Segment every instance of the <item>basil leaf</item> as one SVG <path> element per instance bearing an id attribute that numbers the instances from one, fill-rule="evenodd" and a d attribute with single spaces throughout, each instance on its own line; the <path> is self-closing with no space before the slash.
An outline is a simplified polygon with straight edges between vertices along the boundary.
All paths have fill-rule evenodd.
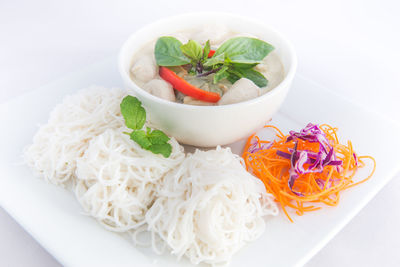
<path id="1" fill-rule="evenodd" d="M 234 70 L 236 70 L 236 73 L 240 73 L 240 74 L 242 78 L 246 78 L 252 81 L 259 87 L 263 87 L 267 86 L 268 82 L 268 80 L 259 72 L 253 69 L 241 69 L 239 68 Z"/>
<path id="2" fill-rule="evenodd" d="M 165 133 L 159 130 L 154 130 L 152 131 L 147 133 L 148 138 L 152 144 L 163 144 L 167 143 L 170 139 Z"/>
<path id="3" fill-rule="evenodd" d="M 130 135 L 130 139 L 134 141 L 142 147 L 142 148 L 147 149 L 152 145 L 151 141 L 148 138 L 146 134 L 143 130 L 136 130 L 138 131 L 133 131 Z"/>
<path id="4" fill-rule="evenodd" d="M 221 80 L 228 77 L 229 75 L 228 71 L 227 73 L 228 68 L 227 66 L 223 66 L 220 70 L 216 72 L 213 78 L 213 83 L 215 84 L 219 82 Z"/>
<path id="5" fill-rule="evenodd" d="M 257 63 L 250 64 L 240 63 L 232 63 L 232 67 L 236 69 L 237 68 L 245 69 L 249 69 L 254 67 L 259 64 Z"/>
<path id="6" fill-rule="evenodd" d="M 164 144 L 153 144 L 147 149 L 155 154 L 161 154 L 165 157 L 168 158 L 170 155 L 172 151 L 172 146 L 168 143 Z"/>
<path id="7" fill-rule="evenodd" d="M 216 50 L 215 55 L 219 55 L 223 53 L 228 57 L 229 57 L 232 62 L 237 63 L 244 63 L 249 64 L 256 63 L 260 63 L 274 48 L 273 46 L 261 40 L 255 38 L 243 37 L 236 37 L 229 40 L 225 42 Z"/>
<path id="8" fill-rule="evenodd" d="M 155 56 L 157 65 L 162 66 L 177 66 L 184 65 L 190 63 L 190 60 L 182 53 L 181 49 L 182 43 L 174 37 L 160 37 L 157 41 L 155 47 Z"/>
<path id="9" fill-rule="evenodd" d="M 205 44 L 203 51 L 203 61 L 207 60 L 209 54 L 211 49 L 210 46 L 210 42 L 208 39 L 207 42 Z"/>
<path id="10" fill-rule="evenodd" d="M 227 71 L 229 75 L 227 78 L 228 81 L 233 84 L 234 83 L 242 77 L 237 76 L 237 75 L 228 71 Z"/>
<path id="11" fill-rule="evenodd" d="M 120 105 L 121 112 L 124 118 L 126 126 L 131 129 L 135 130 L 139 130 L 142 129 L 146 120 L 146 114 L 145 110 L 142 106 L 140 101 L 135 97 L 131 96 L 126 96 L 122 101 Z"/>
<path id="12" fill-rule="evenodd" d="M 201 46 L 198 42 L 191 40 L 189 40 L 187 44 L 181 45 L 180 48 L 184 55 L 192 59 L 192 60 L 199 61 L 202 57 L 203 55 L 203 51 Z"/>
<path id="13" fill-rule="evenodd" d="M 204 64 L 202 64 L 206 67 L 210 67 L 213 66 L 217 64 L 223 64 L 225 61 L 225 55 L 223 52 L 222 54 L 216 55 L 214 53 L 214 56 L 206 60 Z"/>
<path id="14" fill-rule="evenodd" d="M 238 72 L 234 69 L 230 68 L 227 72 L 229 73 L 229 77 L 228 75 L 227 80 L 231 82 L 232 84 L 234 83 L 241 78 L 242 78 L 242 74 Z"/>
<path id="15" fill-rule="evenodd" d="M 229 56 L 225 56 L 225 63 L 228 64 L 232 65 L 233 63 L 231 59 L 230 60 Z"/>

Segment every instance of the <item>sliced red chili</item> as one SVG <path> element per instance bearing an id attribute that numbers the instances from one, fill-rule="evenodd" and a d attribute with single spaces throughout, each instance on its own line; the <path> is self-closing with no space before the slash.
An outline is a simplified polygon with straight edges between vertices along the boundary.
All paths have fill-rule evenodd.
<path id="1" fill-rule="evenodd" d="M 218 93 L 206 91 L 199 88 L 187 82 L 187 81 L 180 77 L 171 70 L 166 67 L 160 66 L 159 69 L 159 73 L 160 77 L 171 84 L 173 88 L 181 92 L 186 95 L 202 101 L 215 103 L 219 101 L 221 97 Z"/>

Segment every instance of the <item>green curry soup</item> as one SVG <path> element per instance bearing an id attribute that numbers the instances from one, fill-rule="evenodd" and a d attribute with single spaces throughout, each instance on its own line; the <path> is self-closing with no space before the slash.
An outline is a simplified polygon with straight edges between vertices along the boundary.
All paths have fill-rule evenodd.
<path id="1" fill-rule="evenodd" d="M 188 30 L 170 34 L 166 34 L 148 43 L 133 57 L 130 74 L 133 81 L 140 87 L 151 94 L 169 101 L 186 104 L 199 105 L 223 105 L 236 103 L 255 98 L 271 90 L 279 84 L 284 78 L 284 70 L 280 59 L 274 49 L 273 45 L 252 35 L 235 32 L 220 26 L 205 26 L 202 31 Z"/>

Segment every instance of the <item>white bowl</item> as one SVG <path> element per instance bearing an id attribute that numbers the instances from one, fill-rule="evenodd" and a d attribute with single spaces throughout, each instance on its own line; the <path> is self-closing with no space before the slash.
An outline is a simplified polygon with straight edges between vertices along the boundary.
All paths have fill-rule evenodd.
<path id="1" fill-rule="evenodd" d="M 290 87 L 296 71 L 297 61 L 293 47 L 283 36 L 263 23 L 247 18 L 232 14 L 207 12 L 186 14 L 162 19 L 144 27 L 129 37 L 120 50 L 119 59 L 119 71 L 126 86 L 131 89 L 142 102 L 152 126 L 162 130 L 167 134 L 175 137 L 180 143 L 203 147 L 210 147 L 232 143 L 248 136 L 267 123 L 275 112 L 279 109 Z M 201 28 L 204 24 L 221 23 L 236 31 L 254 35 L 272 44 L 281 60 L 285 71 L 285 76 L 282 82 L 276 87 L 258 98 L 234 104 L 217 106 L 197 106 L 170 102 L 152 95 L 139 87 L 130 77 L 130 69 L 133 57 L 143 45 L 162 36 L 190 28 Z"/>

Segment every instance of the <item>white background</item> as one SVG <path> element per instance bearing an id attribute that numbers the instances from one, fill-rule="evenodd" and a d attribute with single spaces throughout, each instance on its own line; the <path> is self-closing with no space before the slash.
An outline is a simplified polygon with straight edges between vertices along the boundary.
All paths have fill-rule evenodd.
<path id="1" fill-rule="evenodd" d="M 253 17 L 269 23 L 292 40 L 299 57 L 299 73 L 331 89 L 357 103 L 377 111 L 400 123 L 400 1 L 353 1 L 291 0 L 271 1 L 231 0 L 223 1 L 193 0 L 179 1 L 169 0 L 161 2 L 153 1 L 85 1 L 71 0 L 62 2 L 49 0 L 29 1 L 0 0 L 0 103 L 41 86 L 64 75 L 116 53 L 122 43 L 130 33 L 158 18 L 186 12 L 213 10 L 230 12 Z M 306 265 L 308 267 L 329 266 L 400 266 L 400 207 L 400 182 L 398 174 L 358 216 Z M 0 209 L 0 266 L 55 266 L 60 265 L 28 235 L 4 210 Z"/>

